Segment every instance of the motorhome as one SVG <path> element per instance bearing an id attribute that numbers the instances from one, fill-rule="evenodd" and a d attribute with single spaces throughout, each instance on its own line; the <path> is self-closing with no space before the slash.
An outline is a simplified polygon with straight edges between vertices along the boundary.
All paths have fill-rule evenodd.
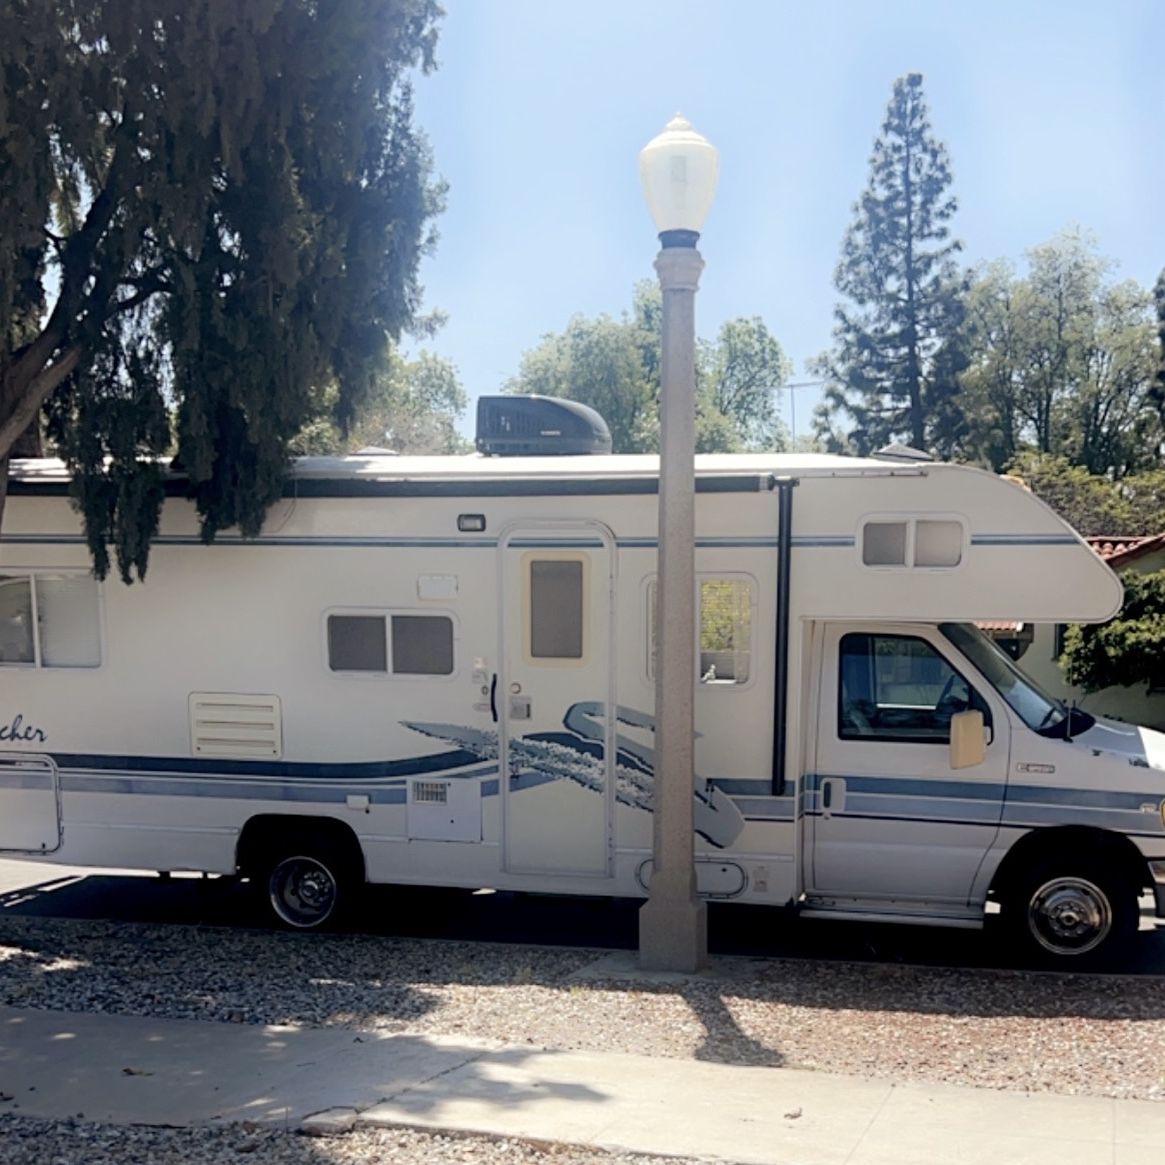
<path id="1" fill-rule="evenodd" d="M 373 454 L 296 461 L 259 537 L 225 534 L 204 546 L 183 479 L 173 477 L 144 582 L 96 581 L 63 465 L 49 460 L 14 462 L 0 550 L 0 851 L 44 862 L 249 876 L 283 925 L 322 926 L 363 881 L 644 897 L 651 877 L 658 458 L 587 453 L 586 417 L 575 407 L 509 399 L 487 402 L 484 449 L 516 456 L 414 457 Z M 1088 715 L 1049 698 L 975 626 L 983 620 L 1086 622 L 1109 619 L 1122 602 L 1119 580 L 1062 520 L 1022 485 L 974 468 L 909 460 L 794 454 L 697 457 L 695 546 L 699 621 L 694 802 L 697 884 L 707 898 L 796 907 L 805 915 L 979 928 L 992 901 L 1031 950 L 1073 966 L 1116 950 L 1137 926 L 1138 896 L 1151 889 L 1165 914 L 1165 735 Z"/>

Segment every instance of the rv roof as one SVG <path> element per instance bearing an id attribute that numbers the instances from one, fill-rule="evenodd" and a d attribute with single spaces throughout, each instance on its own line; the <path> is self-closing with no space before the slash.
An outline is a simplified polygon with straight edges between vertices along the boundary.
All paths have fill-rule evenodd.
<path id="1" fill-rule="evenodd" d="M 554 457 L 411 456 L 384 454 L 360 454 L 350 456 L 298 458 L 292 463 L 291 476 L 298 479 L 329 480 L 376 480 L 540 478 L 553 479 L 654 478 L 659 472 L 659 458 L 653 455 L 614 455 Z M 696 460 L 697 477 L 768 474 L 797 476 L 830 475 L 841 473 L 915 475 L 930 466 L 906 466 L 876 459 L 805 453 L 790 454 L 762 453 L 697 455 Z M 32 484 L 64 483 L 69 477 L 65 464 L 57 459 L 13 460 L 10 473 L 15 480 Z"/>

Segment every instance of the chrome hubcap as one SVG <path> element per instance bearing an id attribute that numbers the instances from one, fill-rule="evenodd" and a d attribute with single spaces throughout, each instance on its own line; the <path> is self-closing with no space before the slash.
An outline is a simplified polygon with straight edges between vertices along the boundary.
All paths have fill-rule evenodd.
<path id="1" fill-rule="evenodd" d="M 316 926 L 325 921 L 335 907 L 338 889 L 334 875 L 318 860 L 305 856 L 297 856 L 282 860 L 272 871 L 269 883 L 270 901 L 277 915 L 289 925 L 302 928 Z"/>
<path id="2" fill-rule="evenodd" d="M 1059 955 L 1079 955 L 1095 949 L 1106 937 L 1112 928 L 1112 911 L 1110 902 L 1102 890 L 1090 881 L 1077 877 L 1060 877 L 1046 882 L 1032 895 L 1028 909 L 1028 927 L 1039 944 L 1050 952 Z"/>

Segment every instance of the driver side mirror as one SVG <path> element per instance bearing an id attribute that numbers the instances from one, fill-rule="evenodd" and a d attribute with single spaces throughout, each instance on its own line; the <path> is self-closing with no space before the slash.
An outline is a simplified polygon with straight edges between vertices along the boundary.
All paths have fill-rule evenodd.
<path id="1" fill-rule="evenodd" d="M 952 716 L 950 722 L 950 768 L 955 769 L 974 767 L 984 762 L 986 751 L 986 741 L 984 719 L 981 711 L 973 709 L 958 713 Z"/>

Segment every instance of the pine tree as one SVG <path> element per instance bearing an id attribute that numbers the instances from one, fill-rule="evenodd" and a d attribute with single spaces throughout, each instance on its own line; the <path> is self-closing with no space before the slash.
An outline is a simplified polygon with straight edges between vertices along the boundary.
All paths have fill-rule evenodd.
<path id="1" fill-rule="evenodd" d="M 958 414 L 957 377 L 966 362 L 959 339 L 964 309 L 965 282 L 954 259 L 962 244 L 951 238 L 949 225 L 958 206 L 948 187 L 952 185 L 947 148 L 933 136 L 919 73 L 897 79 L 883 126 L 870 159 L 870 175 L 844 239 L 834 284 L 845 299 L 835 310 L 834 349 L 817 360 L 815 369 L 834 381 L 826 392 L 825 424 L 837 433 L 839 412 L 850 417 L 849 443 L 861 454 L 898 439 L 921 449 L 947 450 L 957 445 L 961 422 Z"/>
<path id="2" fill-rule="evenodd" d="M 431 220 L 440 208 L 443 188 L 432 180 L 428 146 L 414 125 L 409 75 L 432 67 L 439 6 L 430 0 L 7 0 L 0 7 L 0 507 L 16 442 L 48 413 L 48 436 L 74 472 L 74 489 L 98 575 L 109 570 L 111 543 L 123 578 L 144 572 L 163 497 L 159 457 L 176 448 L 207 540 L 233 524 L 253 536 L 282 488 L 289 444 L 329 399 L 340 425 L 348 424 L 388 356 L 390 340 L 414 322 L 419 305 L 418 262 L 433 240 Z"/>

